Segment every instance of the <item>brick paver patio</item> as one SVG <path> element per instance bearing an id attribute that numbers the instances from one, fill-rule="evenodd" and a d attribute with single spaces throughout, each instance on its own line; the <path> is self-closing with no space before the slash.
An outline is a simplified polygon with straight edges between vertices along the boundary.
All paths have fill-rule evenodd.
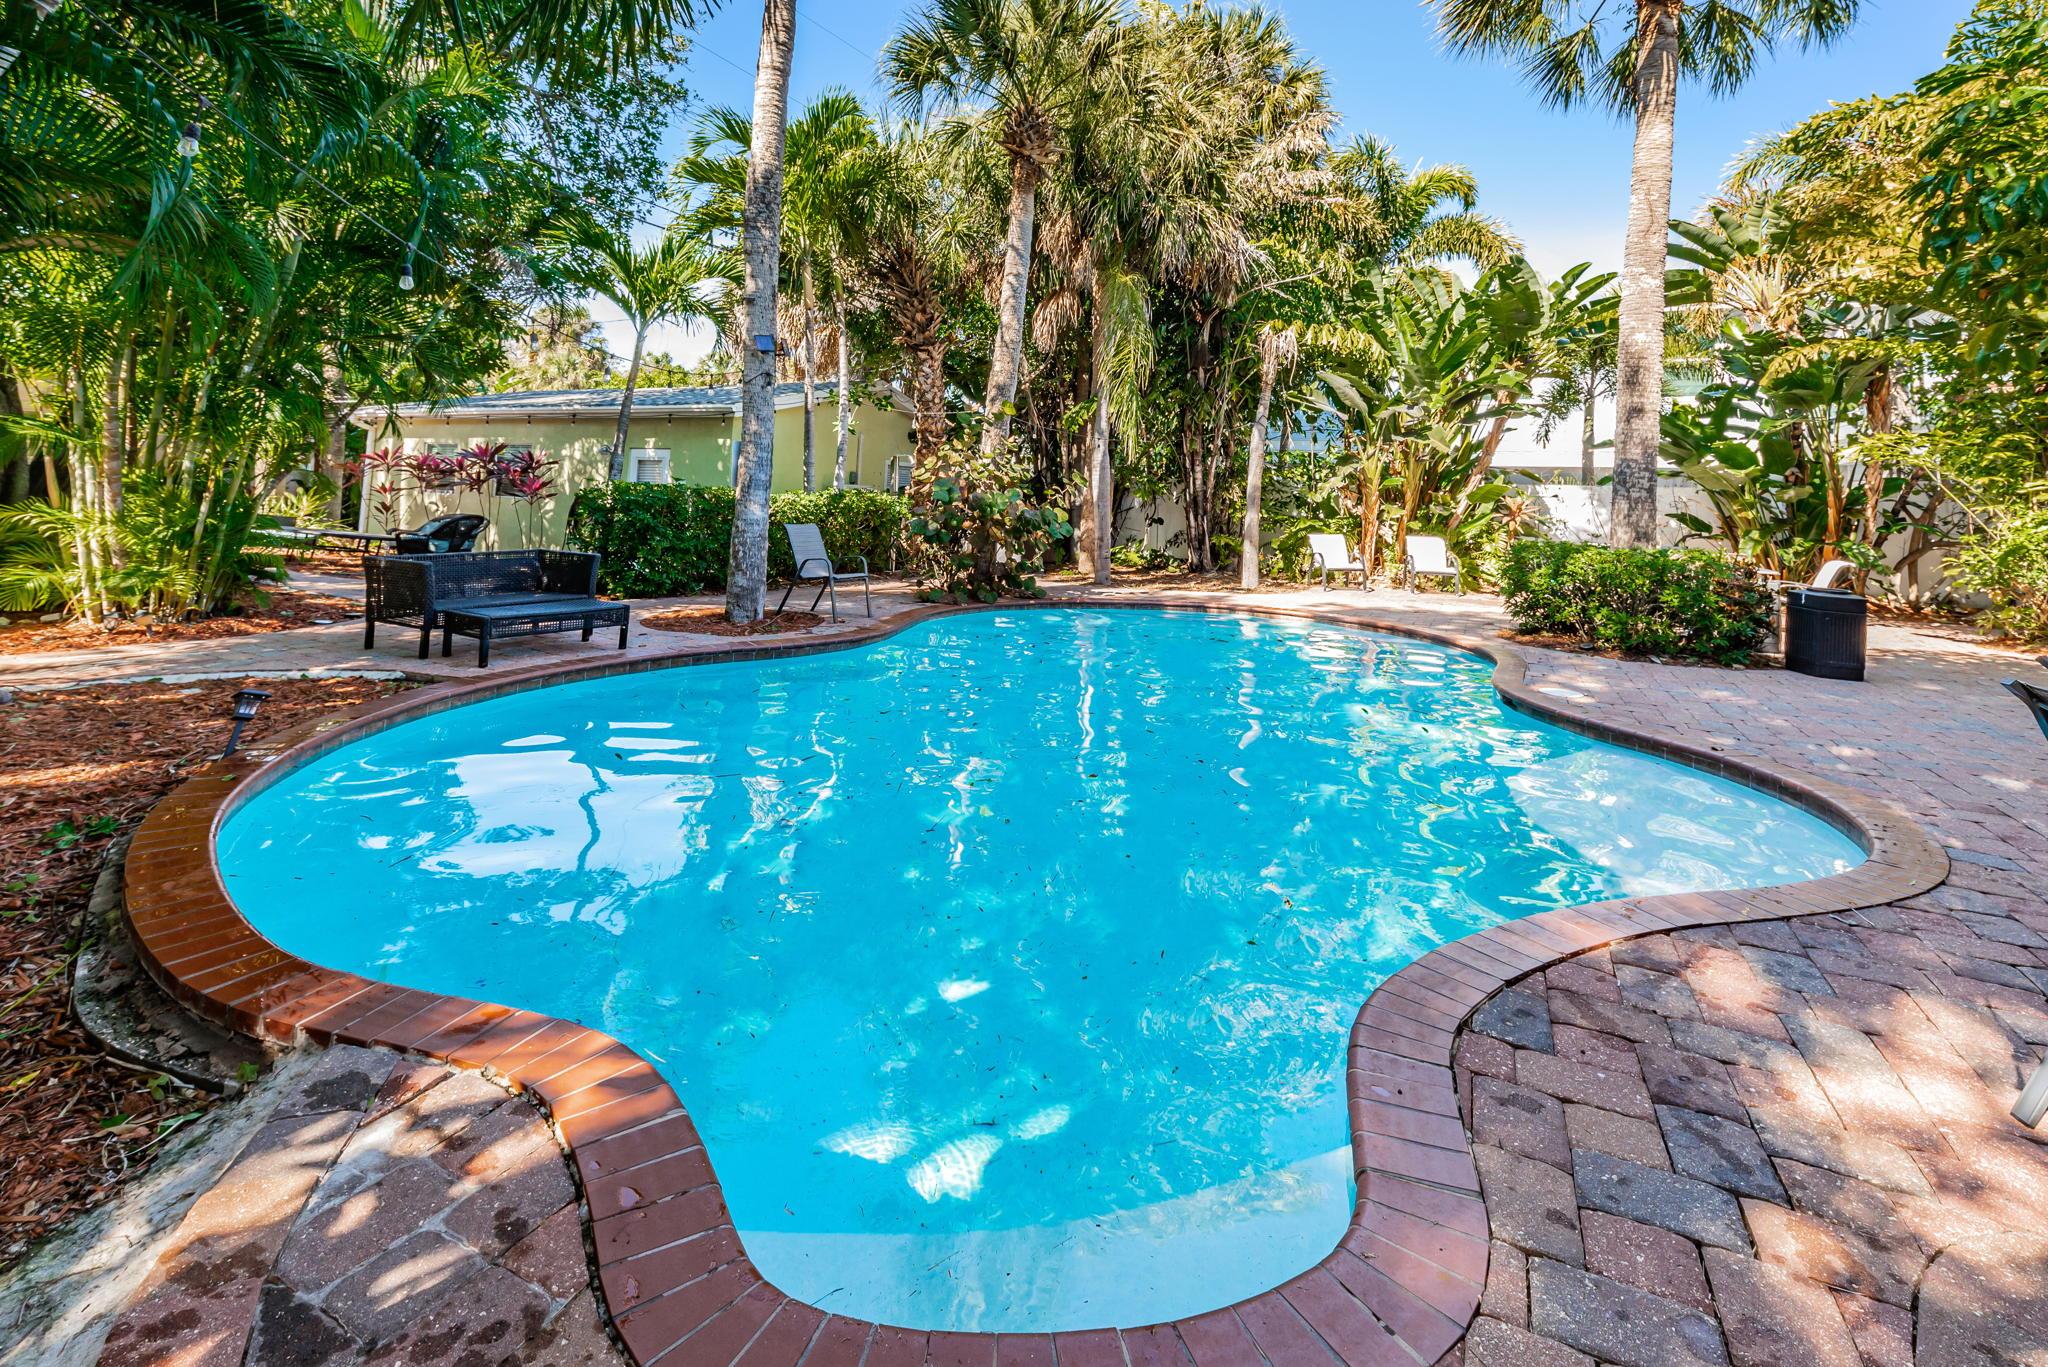
<path id="1" fill-rule="evenodd" d="M 1882 796 L 1907 810 L 1950 851 L 1950 880 L 1926 895 L 1863 911 L 1648 935 L 1549 965 L 1485 1003 L 1456 1038 L 1456 1082 L 1492 1235 L 1477 1320 L 1445 1364 L 1790 1367 L 2048 1365 L 2048 1151 L 2005 1113 L 2048 1034 L 2048 746 L 1996 681 L 2038 666 L 1963 643 L 1879 627 L 1870 683 L 1829 683 L 1771 671 L 1703 671 L 1528 649 L 1530 685 L 1601 718 L 1738 756 L 1773 761 Z M 303 1198 L 270 1193 L 243 1223 L 265 1232 L 223 1272 L 169 1264 L 125 1319 L 108 1362 L 603 1361 L 564 1352 L 598 1353 L 588 1289 L 534 1243 L 578 1209 L 557 1149 L 533 1144 L 554 1166 L 445 1183 L 437 1146 L 353 1162 L 347 1137 L 328 1133 L 293 1171 L 324 1169 Z M 1075 1336 L 1110 1363 L 1336 1362 L 1340 1357 L 1308 1321 L 1241 1321 L 1224 1311 L 1230 1332 L 1194 1340 L 1172 1331 Z M 724 1307 L 712 1294 L 700 1308 L 706 1323 L 755 1325 L 745 1342 L 685 1337 L 663 1362 L 862 1362 L 818 1315 Z M 199 1309 L 184 1300 L 231 1281 L 257 1320 L 243 1357 L 117 1357 Z M 1497 628 L 1497 604 L 1442 596 L 1295 594 L 1280 598 L 1397 624 L 1485 633 Z M 483 1082 L 396 1064 L 374 1088 L 402 1110 L 441 1090 L 452 1103 Z M 318 1323 L 328 1356 L 286 1357 L 287 1328 Z M 917 1336 L 930 1360 L 991 1340 Z M 472 1218 L 490 1200 L 517 1213 L 503 1231 Z M 684 1292 L 749 1285 L 714 1267 Z M 438 1086 L 407 1102 L 408 1080 L 433 1075 Z M 783 1342 L 783 1322 L 810 1327 L 803 1342 Z M 1350 1342 L 1341 1361 L 1377 1363 Z"/>
<path id="2" fill-rule="evenodd" d="M 100 1362 L 108 1367 L 324 1367 L 365 1362 L 415 1367 L 516 1363 L 588 1367 L 625 1362 L 606 1334 L 592 1288 L 577 1191 L 557 1141 L 537 1109 L 474 1073 L 405 1060 L 388 1051 L 336 1046 L 275 1110 L 216 1186 L 193 1205 L 137 1296 L 110 1331 Z"/>
<path id="3" fill-rule="evenodd" d="M 1584 694 L 1601 714 L 1740 756 L 1766 757 L 1888 797 L 1949 848 L 1949 882 L 1920 898 L 1859 912 L 1650 936 L 1553 966 L 1485 1004 L 1459 1041 L 1457 1075 L 1495 1239 L 1481 1314 L 1462 1348 L 1467 1367 L 1586 1364 L 1818 1367 L 2048 1364 L 2048 1136 L 2021 1127 L 2006 1112 L 2048 1040 L 2048 745 L 1996 681 L 2036 667 L 2026 661 L 1899 630 L 1882 630 L 1869 683 L 1826 683 L 1779 672 L 1725 673 L 1532 652 L 1531 681 Z"/>
<path id="4" fill-rule="evenodd" d="M 362 646 L 363 622 L 358 618 L 329 625 L 221 639 L 177 641 L 0 657 L 0 687 L 47 687 L 89 682 L 113 682 L 193 675 L 395 672 L 417 677 L 468 681 L 535 665 L 590 661 L 620 654 L 608 632 L 585 644 L 573 633 L 507 640 L 494 654 L 490 670 L 478 670 L 474 640 L 457 640 L 452 657 L 442 658 L 438 634 L 428 660 L 418 659 L 416 631 L 380 624 L 374 647 Z M 732 644 L 727 638 L 650 629 L 640 623 L 643 616 L 669 607 L 712 604 L 723 600 L 701 597 L 634 600 L 627 650 L 629 656 L 684 654 L 712 650 Z M 878 581 L 872 594 L 875 618 L 884 619 L 915 605 L 913 592 L 902 583 Z M 845 634 L 869 625 L 858 604 L 842 605 L 843 619 L 783 639 Z"/>

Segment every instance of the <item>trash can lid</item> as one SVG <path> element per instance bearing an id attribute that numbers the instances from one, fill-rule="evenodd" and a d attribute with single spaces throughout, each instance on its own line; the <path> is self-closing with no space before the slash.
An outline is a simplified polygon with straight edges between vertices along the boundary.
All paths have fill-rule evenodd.
<path id="1" fill-rule="evenodd" d="M 1808 586 L 1798 586 L 1788 591 L 1787 598 L 1803 606 L 1817 610 L 1842 613 L 1867 612 L 1867 600 L 1861 595 L 1849 590 Z"/>

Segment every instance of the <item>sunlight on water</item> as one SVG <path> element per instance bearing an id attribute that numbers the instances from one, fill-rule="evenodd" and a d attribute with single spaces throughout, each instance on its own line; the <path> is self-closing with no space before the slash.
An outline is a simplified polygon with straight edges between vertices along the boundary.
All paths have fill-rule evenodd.
<path id="1" fill-rule="evenodd" d="M 326 755 L 262 793 L 228 822 L 220 854 L 232 894 L 261 931 L 311 960 L 406 985 L 515 1004 L 608 1030 L 656 1062 L 693 1112 L 749 1254 L 788 1293 L 841 1313 L 934 1329 L 1045 1330 L 1143 1323 L 1207 1310 L 1276 1285 L 1321 1259 L 1342 1235 L 1353 1199 L 1343 1078 L 1345 1034 L 1371 988 L 1418 954 L 1499 920 L 1615 896 L 1776 883 L 1833 873 L 1860 858 L 1849 840 L 1791 806 L 1688 769 L 1583 739 L 1502 708 L 1477 657 L 1412 640 L 1292 622 L 1134 611 L 1032 611 L 942 619 L 861 651 L 654 672 L 516 694 L 399 726 Z"/>

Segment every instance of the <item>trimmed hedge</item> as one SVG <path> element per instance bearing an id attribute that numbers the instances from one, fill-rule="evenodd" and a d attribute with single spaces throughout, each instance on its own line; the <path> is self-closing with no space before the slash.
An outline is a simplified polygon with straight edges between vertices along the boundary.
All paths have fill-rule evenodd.
<path id="1" fill-rule="evenodd" d="M 1698 659 L 1727 664 L 1745 663 L 1771 630 L 1771 595 L 1750 567 L 1698 549 L 1627 549 L 1528 539 L 1512 545 L 1501 574 L 1501 590 L 1517 630 L 1527 633 L 1564 635 L 1589 644 L 1633 654 Z"/>
<path id="2" fill-rule="evenodd" d="M 601 554 L 600 589 L 622 597 L 682 596 L 723 588 L 736 499 L 730 487 L 614 482 L 589 487 L 577 495 L 568 521 L 567 546 Z M 776 495 L 772 500 L 768 567 L 772 577 L 788 579 L 795 569 L 782 528 L 786 522 L 817 522 L 828 548 L 843 568 L 852 568 L 863 554 L 877 573 L 891 569 L 903 544 L 908 518 L 907 502 L 900 496 L 862 488 Z"/>

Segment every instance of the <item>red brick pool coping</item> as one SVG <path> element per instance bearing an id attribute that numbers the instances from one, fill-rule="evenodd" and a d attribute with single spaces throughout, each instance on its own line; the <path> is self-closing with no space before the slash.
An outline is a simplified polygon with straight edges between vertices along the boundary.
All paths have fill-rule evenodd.
<path id="1" fill-rule="evenodd" d="M 137 832 L 127 860 L 127 910 L 139 956 L 160 985 L 197 1013 L 261 1038 L 382 1046 L 485 1070 L 534 1095 L 552 1114 L 586 1197 L 598 1277 L 617 1333 L 635 1362 L 779 1367 L 1052 1366 L 1261 1363 L 1432 1364 L 1455 1346 L 1476 1314 L 1488 1263 L 1488 1222 L 1454 1084 L 1451 1050 L 1458 1027 L 1491 994 L 1544 965 L 1615 941 L 1667 930 L 1851 910 L 1917 895 L 1945 881 L 1949 861 L 1939 845 L 1891 804 L 1826 780 L 1609 725 L 1527 685 L 1523 658 L 1492 640 L 1292 606 L 1123 596 L 1008 605 L 1001 609 L 1142 608 L 1291 617 L 1430 640 L 1490 658 L 1495 688 L 1510 707 L 1578 733 L 1685 764 L 1787 800 L 1831 822 L 1866 850 L 1866 863 L 1828 878 L 1762 889 L 1624 899 L 1531 915 L 1439 947 L 1390 976 L 1364 1002 L 1351 1033 L 1347 1079 L 1358 1199 L 1348 1232 L 1325 1260 L 1279 1287 L 1218 1310 L 1166 1324 L 1053 1334 L 982 1334 L 911 1330 L 830 1314 L 783 1295 L 753 1269 L 731 1224 L 715 1174 L 683 1104 L 650 1064 L 605 1033 L 516 1008 L 401 988 L 309 963 L 265 941 L 230 901 L 213 854 L 220 824 L 255 793 L 324 752 L 377 731 L 448 708 L 543 686 L 655 669 L 856 649 L 936 617 L 983 608 L 924 607 L 837 637 L 743 643 L 711 651 L 554 664 L 385 699 L 311 724 L 204 769 L 162 801 Z"/>

